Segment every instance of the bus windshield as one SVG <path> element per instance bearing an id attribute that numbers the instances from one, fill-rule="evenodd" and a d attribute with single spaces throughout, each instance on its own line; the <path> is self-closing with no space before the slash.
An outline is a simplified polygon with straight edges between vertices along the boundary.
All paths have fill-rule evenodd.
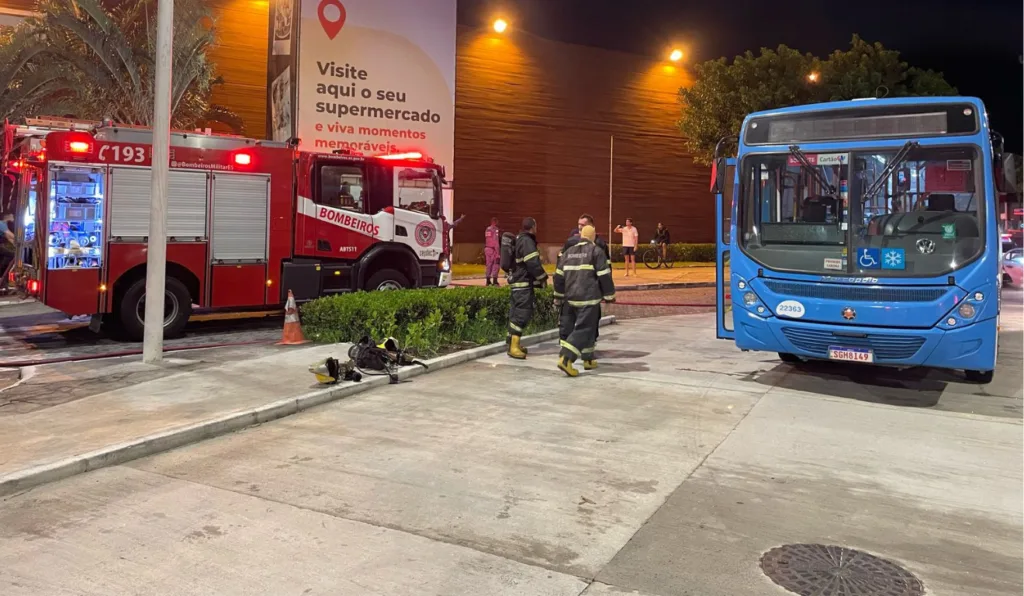
<path id="1" fill-rule="evenodd" d="M 965 146 L 922 147 L 909 143 L 902 149 L 870 150 L 841 153 L 805 153 L 795 148 L 790 153 L 750 154 L 741 161 L 739 241 L 744 252 L 764 266 L 775 270 L 824 275 L 856 274 L 877 277 L 933 277 L 953 272 L 979 256 L 984 249 L 984 194 L 980 156 L 977 148 Z"/>

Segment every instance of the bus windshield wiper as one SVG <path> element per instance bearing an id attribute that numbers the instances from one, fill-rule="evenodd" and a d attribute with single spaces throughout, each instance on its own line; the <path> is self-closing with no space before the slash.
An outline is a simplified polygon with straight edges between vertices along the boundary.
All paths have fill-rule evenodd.
<path id="1" fill-rule="evenodd" d="M 816 180 L 829 195 L 834 195 L 836 191 L 835 187 L 829 183 L 827 179 L 815 165 L 811 164 L 806 155 L 800 149 L 797 145 L 790 146 L 790 152 L 801 164 L 805 168 L 810 169 Z"/>
<path id="2" fill-rule="evenodd" d="M 912 150 L 916 150 L 920 145 L 915 141 L 908 141 L 897 153 L 891 161 L 887 165 L 871 185 L 864 191 L 863 196 L 865 198 L 873 197 L 881 188 L 892 174 L 907 158 Z"/>

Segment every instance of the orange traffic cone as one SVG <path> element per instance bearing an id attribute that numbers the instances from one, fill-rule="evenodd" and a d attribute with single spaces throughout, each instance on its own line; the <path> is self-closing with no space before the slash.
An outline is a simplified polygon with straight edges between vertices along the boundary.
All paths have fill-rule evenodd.
<path id="1" fill-rule="evenodd" d="M 289 289 L 285 310 L 285 317 L 282 341 L 277 345 L 300 345 L 307 342 L 302 333 L 297 307 L 292 291 Z"/>

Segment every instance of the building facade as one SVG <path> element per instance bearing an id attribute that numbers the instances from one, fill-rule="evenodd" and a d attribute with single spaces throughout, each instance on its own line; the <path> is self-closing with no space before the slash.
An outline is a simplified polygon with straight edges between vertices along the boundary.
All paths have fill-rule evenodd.
<path id="1" fill-rule="evenodd" d="M 667 225 L 675 242 L 712 242 L 714 238 L 714 203 L 708 191 L 709 169 L 694 163 L 675 124 L 679 116 L 678 89 L 690 82 L 685 69 L 654 58 L 556 42 L 515 30 L 501 36 L 485 28 L 459 27 L 457 38 L 457 55 L 454 178 L 455 216 L 467 215 L 455 231 L 456 261 L 482 260 L 483 232 L 491 217 L 498 217 L 502 228 L 515 232 L 526 215 L 539 220 L 539 240 L 551 258 L 584 212 L 594 215 L 599 235 L 608 236 L 610 228 L 630 217 L 639 229 L 642 243 L 650 240 L 659 221 Z M 247 136 L 266 137 L 268 28 L 269 2 L 258 0 L 209 0 L 217 15 L 218 45 L 209 54 L 224 82 L 214 90 L 213 101 L 237 113 L 245 123 Z M 0 0 L 8 11 L 31 11 L 33 0 Z"/>

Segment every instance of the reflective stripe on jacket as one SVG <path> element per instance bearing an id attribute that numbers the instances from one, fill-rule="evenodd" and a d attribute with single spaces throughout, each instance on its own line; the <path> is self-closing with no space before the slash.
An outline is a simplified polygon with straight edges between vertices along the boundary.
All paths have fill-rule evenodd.
<path id="1" fill-rule="evenodd" d="M 554 281 L 555 297 L 562 298 L 572 306 L 585 306 L 598 304 L 603 300 L 615 300 L 615 290 L 610 265 L 603 250 L 588 240 L 582 240 L 563 252 L 555 272 Z"/>

